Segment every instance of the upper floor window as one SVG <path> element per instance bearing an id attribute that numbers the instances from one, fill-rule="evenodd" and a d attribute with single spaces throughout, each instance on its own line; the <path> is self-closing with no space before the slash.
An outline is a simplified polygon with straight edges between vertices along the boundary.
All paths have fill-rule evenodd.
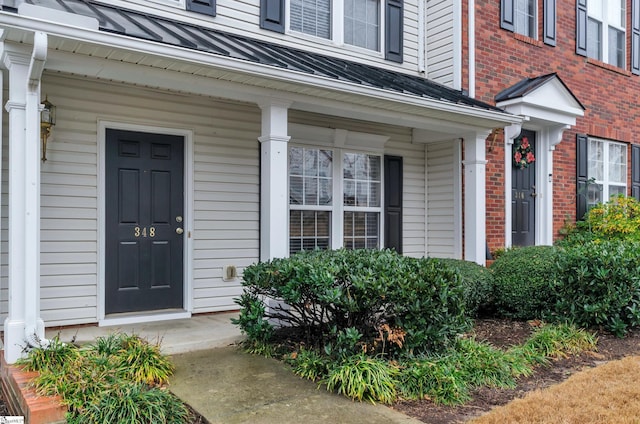
<path id="1" fill-rule="evenodd" d="M 331 37 L 331 0 L 291 0 L 290 7 L 290 26 L 291 30 L 300 32 L 327 39 Z"/>
<path id="2" fill-rule="evenodd" d="M 542 41 L 547 45 L 556 46 L 556 0 L 500 0 L 500 26 L 504 29 L 533 39 L 538 41 L 538 18 L 542 8 L 543 23 L 542 27 L 543 31 Z"/>
<path id="3" fill-rule="evenodd" d="M 625 28 L 626 16 L 626 0 L 589 0 L 587 3 L 587 55 L 593 58 L 621 68 L 625 68 L 625 44 L 626 32 Z"/>
<path id="4" fill-rule="evenodd" d="M 536 38 L 537 20 L 537 13 L 536 0 L 515 0 L 514 5 L 514 18 L 515 16 L 514 29 L 515 32 L 532 38 Z"/>
<path id="5" fill-rule="evenodd" d="M 260 0 L 260 28 L 285 34 L 287 26 L 289 30 L 331 40 L 338 45 L 351 45 L 374 51 L 383 52 L 386 60 L 403 63 L 404 17 L 404 0 Z"/>
<path id="6" fill-rule="evenodd" d="M 587 208 L 599 203 L 606 202 L 612 196 L 620 194 L 626 195 L 627 191 L 627 147 L 625 144 L 593 138 L 588 138 L 588 177 L 594 183 L 588 185 L 587 200 Z"/>

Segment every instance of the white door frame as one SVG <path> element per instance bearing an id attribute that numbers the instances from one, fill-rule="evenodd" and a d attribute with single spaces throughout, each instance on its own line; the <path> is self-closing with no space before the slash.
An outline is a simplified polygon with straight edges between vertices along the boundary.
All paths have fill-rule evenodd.
<path id="1" fill-rule="evenodd" d="M 193 309 L 193 289 L 192 276 L 193 240 L 191 236 L 194 221 L 193 190 L 193 130 L 164 127 L 138 123 L 99 119 L 97 126 L 97 206 L 98 210 L 97 229 L 97 268 L 98 272 L 97 297 L 98 326 L 109 326 L 186 318 L 190 317 Z M 184 298 L 183 311 L 172 313 L 163 313 L 145 312 L 126 314 L 110 317 L 105 316 L 105 276 L 106 258 L 105 235 L 106 227 L 105 183 L 106 177 L 105 157 L 106 135 L 106 129 L 113 129 L 184 136 L 184 209 L 186 217 L 184 224 L 185 235 L 184 246 L 184 268 L 183 272 L 184 284 Z"/>

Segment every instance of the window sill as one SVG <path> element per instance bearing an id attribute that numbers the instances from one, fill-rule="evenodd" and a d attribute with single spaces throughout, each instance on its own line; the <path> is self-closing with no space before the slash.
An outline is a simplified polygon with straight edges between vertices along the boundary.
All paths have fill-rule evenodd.
<path id="1" fill-rule="evenodd" d="M 606 63 L 599 60 L 587 57 L 586 59 L 586 63 L 605 69 L 628 77 L 632 76 L 631 72 L 621 68 L 619 68 L 613 65 L 609 64 Z"/>
<path id="2" fill-rule="evenodd" d="M 513 33 L 513 35 L 515 39 L 534 46 L 542 48 L 545 44 L 543 42 L 533 38 L 517 33 Z"/>

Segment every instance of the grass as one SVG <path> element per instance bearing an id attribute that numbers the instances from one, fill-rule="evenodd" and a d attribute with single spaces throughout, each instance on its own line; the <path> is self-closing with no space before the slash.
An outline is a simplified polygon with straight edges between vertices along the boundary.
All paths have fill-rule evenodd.
<path id="1" fill-rule="evenodd" d="M 164 387 L 173 370 L 171 360 L 160 353 L 159 344 L 152 344 L 138 336 L 115 333 L 107 337 L 99 338 L 92 344 L 83 347 L 62 343 L 56 337 L 48 348 L 34 348 L 26 358 L 18 363 L 28 370 L 37 371 L 39 375 L 32 382 L 40 395 L 59 395 L 68 409 L 67 421 L 73 424 L 90 423 L 143 423 L 180 424 L 190 422 L 191 418 L 187 407 Z"/>
<path id="2" fill-rule="evenodd" d="M 596 423 L 638 423 L 640 415 L 640 387 L 637 383 L 640 379 L 640 357 L 636 356 L 612 362 L 575 374 L 562 383 L 540 391 L 533 392 L 504 406 L 496 408 L 490 412 L 469 422 L 476 424 L 500 424 L 505 423 L 534 424 L 579 423 L 583 424 Z"/>

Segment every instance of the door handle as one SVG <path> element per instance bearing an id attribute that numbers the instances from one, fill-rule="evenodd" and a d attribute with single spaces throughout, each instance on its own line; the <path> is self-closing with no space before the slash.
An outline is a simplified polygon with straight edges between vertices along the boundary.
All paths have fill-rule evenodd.
<path id="1" fill-rule="evenodd" d="M 183 228 L 182 228 L 179 227 L 175 229 L 176 233 L 180 235 L 183 234 L 184 231 Z"/>

